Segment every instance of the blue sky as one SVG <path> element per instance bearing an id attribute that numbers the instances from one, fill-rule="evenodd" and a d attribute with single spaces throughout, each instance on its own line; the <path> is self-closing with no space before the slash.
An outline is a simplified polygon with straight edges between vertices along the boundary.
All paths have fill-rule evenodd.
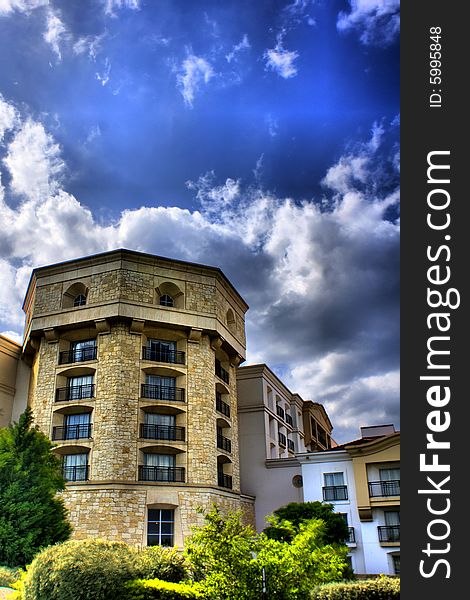
<path id="1" fill-rule="evenodd" d="M 19 334 L 23 321 L 18 309 L 32 267 L 120 246 L 220 266 L 250 304 L 247 322 L 249 362 L 267 362 L 295 392 L 325 404 L 340 442 L 357 436 L 359 426 L 398 421 L 399 85 L 398 2 L 394 0 L 264 0 L 190 1 L 99 0 L 0 0 L 0 225 L 0 330 Z"/>

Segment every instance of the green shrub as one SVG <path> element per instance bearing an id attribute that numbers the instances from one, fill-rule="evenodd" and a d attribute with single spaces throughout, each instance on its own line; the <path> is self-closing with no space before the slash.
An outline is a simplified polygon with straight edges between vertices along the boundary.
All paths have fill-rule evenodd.
<path id="1" fill-rule="evenodd" d="M 46 548 L 36 557 L 28 568 L 23 583 L 22 600 L 115 600 L 119 598 L 123 583 L 139 577 L 138 566 L 138 552 L 123 542 L 114 542 L 90 539 L 82 541 L 70 541 Z"/>
<path id="2" fill-rule="evenodd" d="M 185 561 L 182 555 L 174 548 L 167 548 L 159 546 L 145 547 L 139 554 L 138 563 L 138 577 L 145 579 L 159 579 L 168 582 L 179 582 L 187 578 L 188 574 L 188 569 Z"/>
<path id="3" fill-rule="evenodd" d="M 13 583 L 19 580 L 21 575 L 21 570 L 0 565 L 0 587 L 11 587 Z"/>
<path id="4" fill-rule="evenodd" d="M 141 579 L 126 583 L 124 595 L 120 596 L 121 600 L 195 600 L 204 598 L 202 588 L 199 584 L 177 583 L 168 582 L 157 579 L 148 580 Z"/>
<path id="5" fill-rule="evenodd" d="M 400 579 L 381 576 L 375 579 L 354 582 L 325 584 L 317 587 L 311 592 L 311 600 L 399 600 L 400 596 Z"/>

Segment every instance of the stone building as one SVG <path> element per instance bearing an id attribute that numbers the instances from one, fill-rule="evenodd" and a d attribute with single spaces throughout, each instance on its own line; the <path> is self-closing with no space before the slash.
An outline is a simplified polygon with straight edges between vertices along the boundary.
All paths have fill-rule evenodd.
<path id="1" fill-rule="evenodd" d="M 182 546 L 191 526 L 202 521 L 196 507 L 208 508 L 215 502 L 224 508 L 244 509 L 248 521 L 254 521 L 253 498 L 240 492 L 236 367 L 245 359 L 245 302 L 219 269 L 126 250 L 117 250 L 34 269 L 23 306 L 26 315 L 25 336 L 20 360 L 30 368 L 28 403 L 32 408 L 36 425 L 54 441 L 68 482 L 64 496 L 76 538 L 97 537 L 120 539 L 136 545 L 157 544 Z"/>

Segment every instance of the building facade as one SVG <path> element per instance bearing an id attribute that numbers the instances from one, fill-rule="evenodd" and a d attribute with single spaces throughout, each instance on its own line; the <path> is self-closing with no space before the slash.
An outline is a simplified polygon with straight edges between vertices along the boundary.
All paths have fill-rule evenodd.
<path id="1" fill-rule="evenodd" d="M 292 393 L 278 377 L 264 364 L 239 367 L 237 371 L 240 453 L 241 486 L 245 492 L 256 497 L 255 509 L 257 530 L 261 531 L 267 526 L 266 517 L 279 507 L 292 502 L 303 502 L 304 496 L 300 463 L 295 454 L 311 451 L 326 450 L 336 443 L 331 439 L 332 425 L 323 406 L 311 401 L 304 401 L 297 393 Z"/>
<path id="2" fill-rule="evenodd" d="M 393 426 L 361 427 L 362 438 L 327 451 L 301 454 L 297 456 L 301 466 L 305 501 L 321 501 L 333 504 L 335 511 L 343 515 L 350 529 L 348 543 L 353 571 L 358 574 L 400 574 L 400 434 L 394 430 Z"/>
<path id="3" fill-rule="evenodd" d="M 245 313 L 248 306 L 219 269 L 123 250 L 118 250 L 33 270 L 25 301 L 26 325 L 22 357 L 30 366 L 28 402 L 33 411 L 35 423 L 53 441 L 61 458 L 67 484 L 64 496 L 76 538 L 95 537 L 123 540 L 135 545 L 158 544 L 182 546 L 192 527 L 202 521 L 196 507 L 209 508 L 214 502 L 226 509 L 244 509 L 248 521 L 253 521 L 253 499 L 240 493 L 236 368 L 245 357 Z"/>

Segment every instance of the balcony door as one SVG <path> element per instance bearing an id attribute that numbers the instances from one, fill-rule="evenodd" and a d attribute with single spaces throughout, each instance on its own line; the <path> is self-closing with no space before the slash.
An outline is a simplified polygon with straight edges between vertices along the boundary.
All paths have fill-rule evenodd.
<path id="1" fill-rule="evenodd" d="M 144 421 L 149 439 L 172 440 L 176 440 L 176 416 L 172 415 L 155 413 L 147 413 L 146 411 Z"/>
<path id="2" fill-rule="evenodd" d="M 146 384 L 150 386 L 155 386 L 154 390 L 158 389 L 158 393 L 157 398 L 163 400 L 175 400 L 176 384 L 176 377 L 171 377 L 156 375 L 146 375 Z"/>
<path id="3" fill-rule="evenodd" d="M 85 375 L 81 376 L 71 377 L 67 379 L 68 397 L 70 399 L 75 399 L 88 398 L 92 396 L 93 375 Z"/>
<path id="4" fill-rule="evenodd" d="M 384 496 L 400 496 L 400 468 L 384 468 L 379 470 L 382 490 Z"/>
<path id="5" fill-rule="evenodd" d="M 73 439 L 88 438 L 90 435 L 90 429 L 91 413 L 81 413 L 77 414 L 65 415 L 64 420 L 64 428 L 65 434 L 64 439 Z"/>
<path id="6" fill-rule="evenodd" d="M 73 362 L 77 362 L 91 360 L 95 359 L 96 340 L 88 340 L 76 342 L 72 343 L 71 348 L 72 354 L 72 358 Z"/>
<path id="7" fill-rule="evenodd" d="M 85 453 L 81 454 L 73 454 L 65 455 L 63 461 L 63 468 L 64 478 L 69 481 L 81 481 L 86 480 L 87 470 L 87 465 L 88 455 Z"/>
<path id="8" fill-rule="evenodd" d="M 147 347 L 150 352 L 150 354 L 160 361 L 165 362 L 175 362 L 176 350 L 176 342 L 172 341 L 167 341 L 155 339 L 149 339 L 147 343 Z"/>

